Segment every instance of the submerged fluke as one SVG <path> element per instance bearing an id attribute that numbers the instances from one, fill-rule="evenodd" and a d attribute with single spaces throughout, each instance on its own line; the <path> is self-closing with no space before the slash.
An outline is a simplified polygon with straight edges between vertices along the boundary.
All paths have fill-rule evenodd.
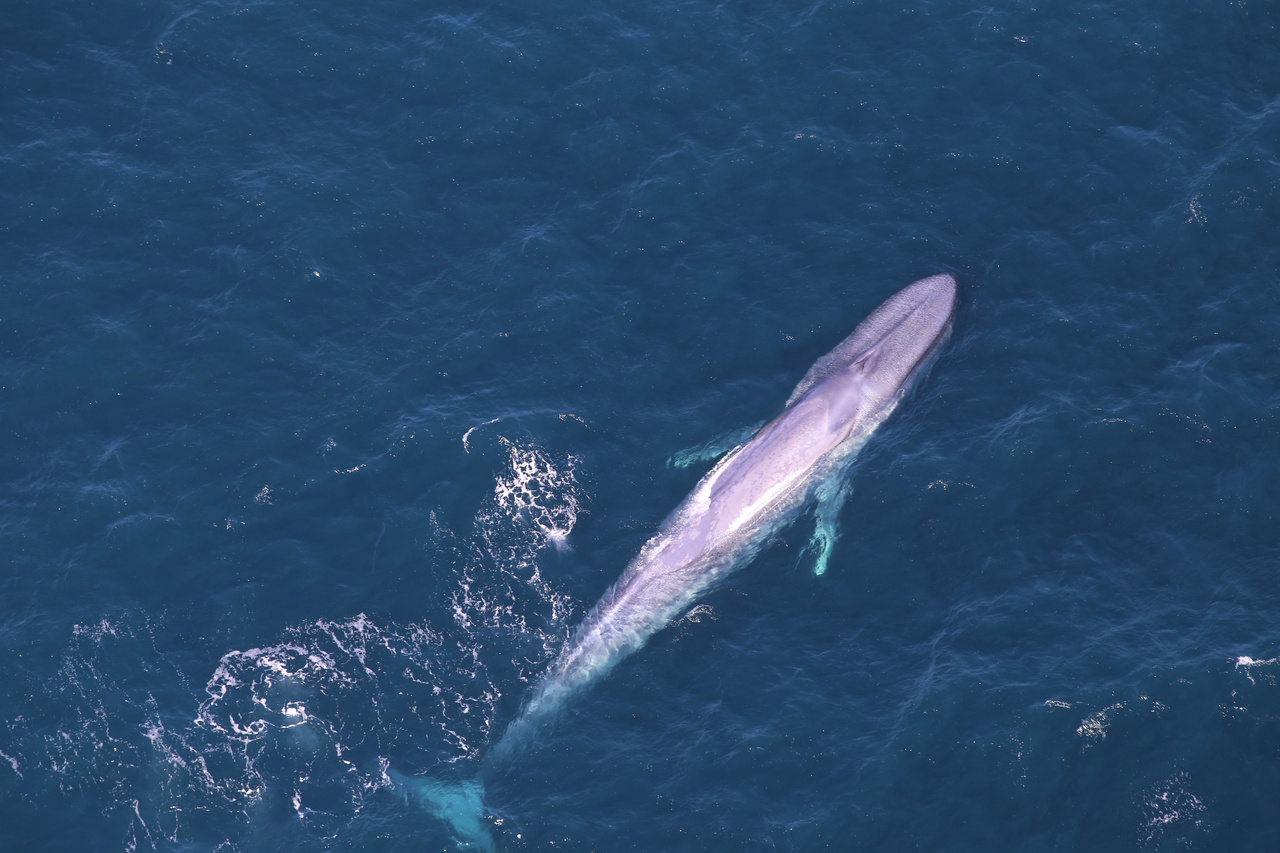
<path id="1" fill-rule="evenodd" d="M 396 788 L 406 799 L 414 802 L 450 827 L 461 849 L 478 850 L 484 853 L 497 853 L 497 847 L 487 821 L 487 811 L 483 802 L 483 783 L 478 779 L 451 782 L 424 777 L 409 777 L 394 771 L 389 771 Z"/>

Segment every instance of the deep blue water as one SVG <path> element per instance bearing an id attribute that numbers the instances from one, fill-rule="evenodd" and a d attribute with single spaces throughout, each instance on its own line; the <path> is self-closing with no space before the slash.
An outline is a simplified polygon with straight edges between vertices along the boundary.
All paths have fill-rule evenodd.
<path id="1" fill-rule="evenodd" d="M 569 632 L 709 465 L 672 466 L 679 453 L 775 416 L 803 372 L 893 291 L 924 275 L 950 270 L 963 288 L 953 339 L 929 376 L 860 455 L 829 572 L 810 572 L 808 516 L 593 689 L 486 791 L 487 821 L 503 850 L 1263 851 L 1280 837 L 1280 7 L 1272 2 L 1001 3 L 553 3 L 464 5 L 415 2 L 14 2 L 0 13 L 0 419 L 4 572 L 0 599 L 0 847 L 6 850 L 407 851 L 454 849 L 449 828 L 401 795 L 389 773 L 466 775 L 511 720 Z"/>

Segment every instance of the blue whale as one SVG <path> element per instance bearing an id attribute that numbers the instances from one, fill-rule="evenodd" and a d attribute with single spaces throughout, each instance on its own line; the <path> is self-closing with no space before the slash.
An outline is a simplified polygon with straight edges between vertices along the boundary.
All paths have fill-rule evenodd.
<path id="1" fill-rule="evenodd" d="M 824 486 L 844 474 L 849 462 L 896 407 L 948 337 L 957 306 L 958 292 L 956 278 L 943 274 L 916 281 L 884 302 L 830 353 L 816 362 L 796 387 L 782 413 L 710 470 L 590 612 L 536 689 L 522 713 L 489 754 L 494 760 L 523 745 L 537 725 L 554 714 L 565 701 L 606 674 L 618 661 L 643 646 L 649 637 L 684 612 L 696 598 L 726 575 L 748 563 L 764 543 L 816 496 L 822 503 Z M 819 515 L 835 516 L 834 507 L 819 506 Z M 824 567 L 829 539 L 819 558 Z"/>
<path id="2" fill-rule="evenodd" d="M 931 362 L 949 335 L 959 298 L 955 277 L 943 273 L 917 281 L 889 298 L 830 353 L 817 361 L 796 387 L 781 414 L 758 431 L 752 439 L 725 455 L 702 479 L 586 617 L 533 692 L 523 711 L 483 759 L 482 770 L 492 770 L 531 743 L 537 730 L 571 698 L 604 676 L 618 661 L 642 647 L 649 637 L 672 621 L 720 579 L 751 561 L 760 548 L 805 506 L 816 501 L 819 527 L 817 573 L 822 572 L 834 538 L 834 523 L 845 492 L 842 485 L 850 462 Z M 417 796 L 432 812 L 449 821 L 468 844 L 493 850 L 493 842 L 476 819 L 482 791 L 477 780 L 458 785 L 418 780 Z"/>

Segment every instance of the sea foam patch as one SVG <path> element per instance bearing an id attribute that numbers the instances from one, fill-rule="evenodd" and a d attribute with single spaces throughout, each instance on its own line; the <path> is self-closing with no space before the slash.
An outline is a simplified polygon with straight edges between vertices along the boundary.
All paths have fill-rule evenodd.
<path id="1" fill-rule="evenodd" d="M 294 624 L 257 645 L 226 651 L 206 675 L 186 671 L 165 653 L 168 625 L 134 614 L 112 616 L 74 626 L 56 679 L 40 687 L 42 703 L 61 709 L 57 718 L 9 720 L 0 742 L 0 770 L 32 791 L 91 792 L 113 824 L 121 827 L 124 849 L 154 849 L 189 843 L 224 844 L 223 850 L 242 849 L 240 841 L 225 836 L 226 825 L 239 825 L 247 834 L 264 815 L 293 815 L 308 834 L 323 839 L 360 818 L 377 802 L 388 808 L 393 768 L 419 772 L 478 755 L 511 710 L 499 704 L 507 692 L 516 700 L 566 637 L 574 603 L 539 568 L 540 553 L 563 545 L 575 526 L 585 499 L 573 455 L 555 455 L 535 445 L 498 438 L 502 463 L 466 534 L 449 531 L 433 515 L 430 543 L 449 548 L 442 565 L 453 589 L 418 622 L 392 622 L 366 614 Z"/>

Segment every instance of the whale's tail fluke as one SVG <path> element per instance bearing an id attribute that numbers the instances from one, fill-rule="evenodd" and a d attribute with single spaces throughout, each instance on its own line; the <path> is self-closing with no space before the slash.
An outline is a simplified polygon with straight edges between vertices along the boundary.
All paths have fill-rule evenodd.
<path id="1" fill-rule="evenodd" d="M 408 801 L 421 807 L 450 826 L 460 849 L 497 853 L 498 849 L 486 818 L 487 812 L 483 800 L 484 787 L 480 780 L 446 781 L 425 777 L 412 777 L 390 770 L 396 790 Z"/>

